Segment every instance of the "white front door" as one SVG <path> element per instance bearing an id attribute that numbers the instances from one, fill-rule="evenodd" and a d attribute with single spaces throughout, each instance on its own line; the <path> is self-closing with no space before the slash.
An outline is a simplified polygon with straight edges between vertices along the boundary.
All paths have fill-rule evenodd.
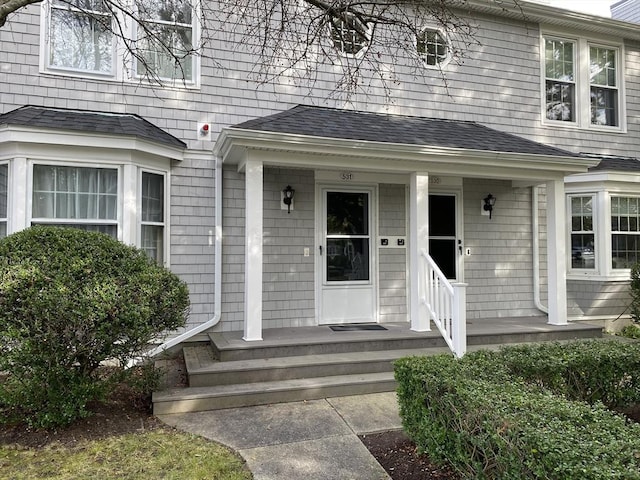
<path id="1" fill-rule="evenodd" d="M 321 207 L 318 212 L 318 256 L 317 269 L 319 323 L 325 324 L 376 322 L 377 303 L 375 279 L 375 250 L 374 221 L 375 201 L 373 188 L 323 187 L 319 189 Z"/>

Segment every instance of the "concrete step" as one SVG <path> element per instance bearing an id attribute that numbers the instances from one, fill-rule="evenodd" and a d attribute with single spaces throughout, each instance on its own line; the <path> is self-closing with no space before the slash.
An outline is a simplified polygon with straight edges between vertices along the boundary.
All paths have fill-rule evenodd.
<path id="1" fill-rule="evenodd" d="M 288 402 L 393 391 L 397 388 L 392 372 L 383 372 L 353 375 L 336 375 L 328 377 L 322 377 L 241 384 L 210 387 L 193 387 L 153 392 L 154 415 L 191 412 Z"/>
<path id="2" fill-rule="evenodd" d="M 392 362 L 400 358 L 413 355 L 430 355 L 449 352 L 448 347 L 437 347 L 421 349 L 386 350 L 380 351 L 340 353 L 268 358 L 219 362 L 214 360 L 211 349 L 203 346 L 184 348 L 184 356 L 191 387 L 212 386 L 320 377 L 332 375 L 350 375 L 372 373 L 389 372 L 393 370 Z"/>

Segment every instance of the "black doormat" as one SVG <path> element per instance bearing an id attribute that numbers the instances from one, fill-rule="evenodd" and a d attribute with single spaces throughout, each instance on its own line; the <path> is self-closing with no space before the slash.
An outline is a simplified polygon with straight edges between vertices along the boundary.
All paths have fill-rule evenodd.
<path id="1" fill-rule="evenodd" d="M 331 325 L 330 328 L 334 331 L 351 331 L 372 330 L 387 330 L 386 328 L 378 324 L 348 324 L 346 325 Z"/>

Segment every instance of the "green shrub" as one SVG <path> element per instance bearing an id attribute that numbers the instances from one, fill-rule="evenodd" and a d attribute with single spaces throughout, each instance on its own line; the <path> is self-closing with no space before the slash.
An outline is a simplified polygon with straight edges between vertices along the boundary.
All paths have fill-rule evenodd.
<path id="1" fill-rule="evenodd" d="M 535 344 L 503 347 L 499 353 L 503 364 L 510 372 L 528 382 L 550 389 L 553 393 L 593 404 L 599 402 L 610 408 L 622 408 L 640 403 L 640 343 L 629 343 L 612 340 L 589 340 L 564 343 Z"/>
<path id="2" fill-rule="evenodd" d="M 631 299 L 630 310 L 630 314 L 635 323 L 640 323 L 640 263 L 636 263 L 631 269 L 630 283 L 629 288 Z"/>
<path id="3" fill-rule="evenodd" d="M 640 325 L 634 323 L 624 327 L 620 332 L 619 335 L 626 338 L 636 339 L 640 339 Z"/>
<path id="4" fill-rule="evenodd" d="M 101 398 L 115 379 L 121 380 L 122 374 L 101 376 L 99 366 L 108 360 L 122 367 L 131 359 L 140 354 L 159 333 L 183 326 L 189 303 L 187 286 L 172 273 L 151 261 L 143 251 L 123 244 L 103 234 L 69 228 L 37 227 L 30 228 L 0 240 L 0 370 L 9 373 L 0 386 L 0 418 L 25 420 L 31 425 L 45 427 L 67 424 L 87 413 L 86 406 L 89 401 Z"/>
<path id="5" fill-rule="evenodd" d="M 487 478 L 514 479 L 537 478 L 562 479 L 640 479 L 640 425 L 628 425 L 624 418 L 605 409 L 601 404 L 592 405 L 569 400 L 514 377 L 505 381 L 505 372 L 500 366 L 500 354 L 483 354 L 481 361 L 485 367 L 496 365 L 495 371 L 475 368 L 473 355 L 458 360 L 449 356 L 408 358 L 399 360 L 395 367 L 401 416 L 405 430 L 421 451 L 426 452 L 432 460 L 454 466 L 464 478 Z"/>

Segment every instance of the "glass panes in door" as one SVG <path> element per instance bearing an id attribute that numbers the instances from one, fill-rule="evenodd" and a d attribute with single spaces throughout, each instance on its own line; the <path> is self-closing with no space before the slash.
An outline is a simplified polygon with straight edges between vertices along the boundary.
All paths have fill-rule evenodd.
<path id="1" fill-rule="evenodd" d="M 370 281 L 370 216 L 369 193 L 365 192 L 342 192 L 326 191 L 326 232 L 325 277 L 327 282 L 339 282 Z"/>

